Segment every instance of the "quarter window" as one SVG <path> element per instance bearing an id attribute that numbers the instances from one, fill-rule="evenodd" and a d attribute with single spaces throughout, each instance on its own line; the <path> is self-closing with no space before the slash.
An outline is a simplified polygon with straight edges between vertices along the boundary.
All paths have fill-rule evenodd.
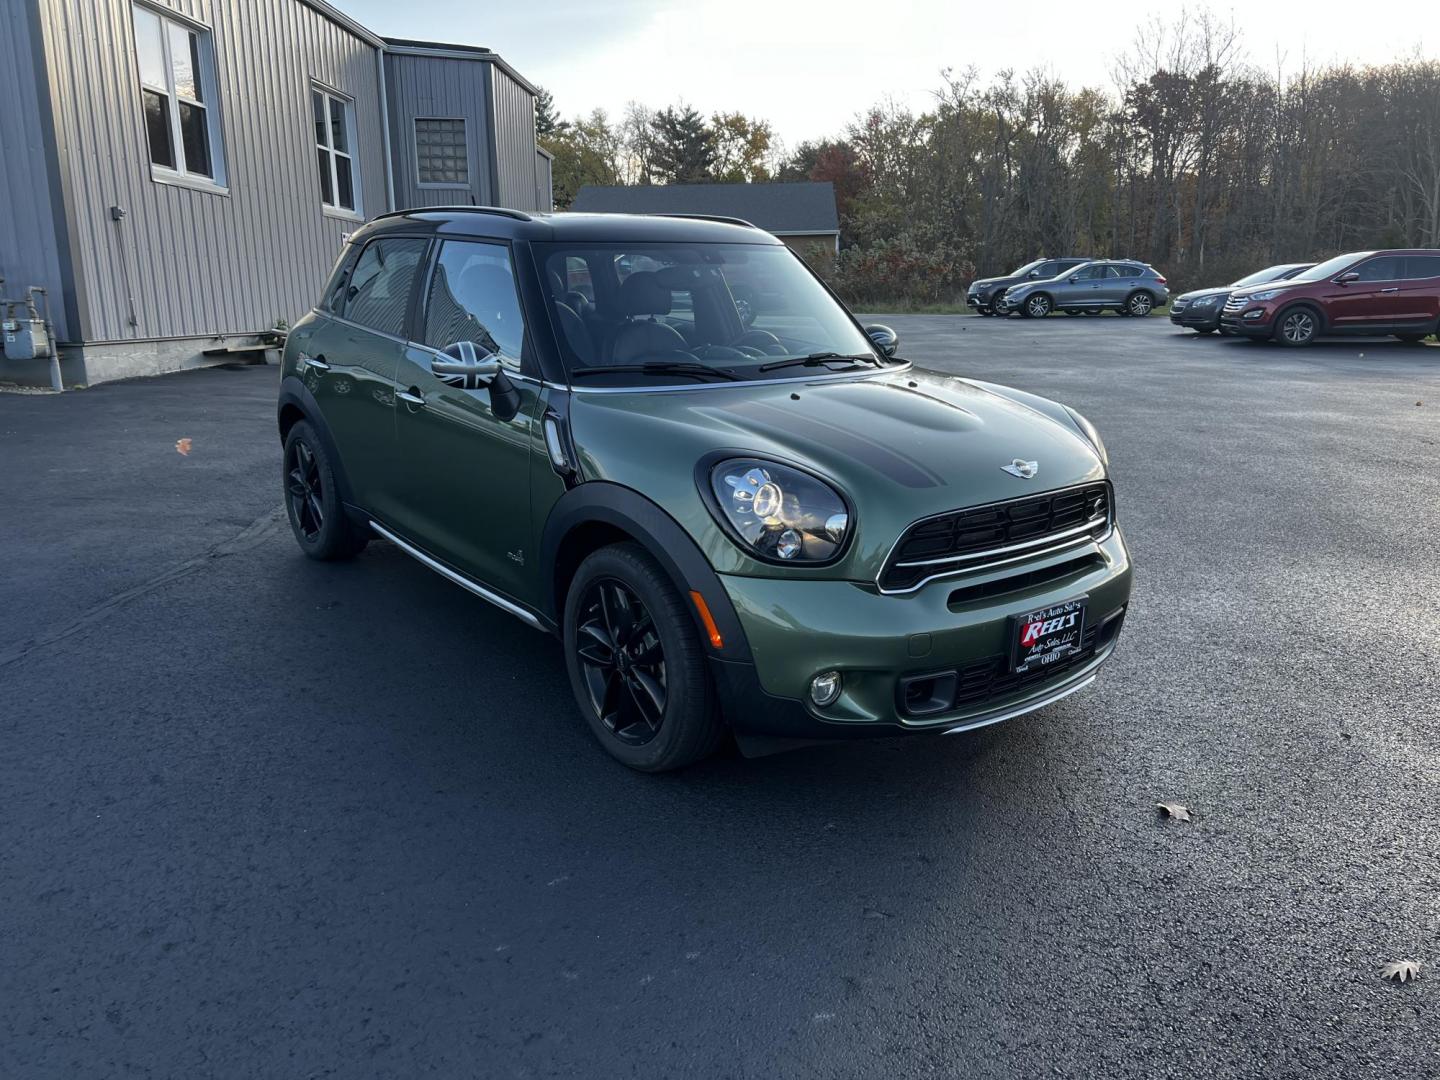
<path id="1" fill-rule="evenodd" d="M 1054 277 L 1060 272 L 1058 263 L 1052 262 L 1047 262 L 1038 267 L 1036 272 L 1038 277 L 1042 279 L 1049 279 Z"/>
<path id="2" fill-rule="evenodd" d="M 136 4 L 132 7 L 143 113 L 152 172 L 159 176 L 188 176 L 224 185 L 224 162 L 215 107 L 217 98 L 213 41 L 209 31 Z"/>
<path id="3" fill-rule="evenodd" d="M 375 239 L 366 246 L 344 286 L 341 300 L 334 303 L 337 313 L 351 321 L 395 337 L 405 337 L 410 298 L 416 273 L 427 242 L 418 238 Z"/>
<path id="4" fill-rule="evenodd" d="M 469 341 L 512 368 L 519 368 L 525 337 L 525 327 L 508 246 L 490 243 L 451 241 L 443 243 L 432 275 L 426 307 L 424 344 L 441 351 L 458 342 Z"/>
<path id="5" fill-rule="evenodd" d="M 449 187 L 469 187 L 469 181 L 465 119 L 418 118 L 414 121 L 418 180 L 420 184 Z"/>
<path id="6" fill-rule="evenodd" d="M 312 87 L 312 117 L 314 126 L 321 198 L 322 204 L 329 209 L 358 213 L 358 180 L 354 166 L 354 110 L 352 101 L 320 87 Z"/>

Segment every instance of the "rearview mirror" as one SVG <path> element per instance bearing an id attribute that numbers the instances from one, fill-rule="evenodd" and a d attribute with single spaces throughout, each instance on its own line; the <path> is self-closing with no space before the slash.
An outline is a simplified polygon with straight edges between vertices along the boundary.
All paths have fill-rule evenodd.
<path id="1" fill-rule="evenodd" d="M 461 389 L 474 390 L 489 386 L 501 372 L 501 365 L 498 357 L 469 341 L 463 341 L 454 344 L 432 358 L 430 367 L 433 374 L 447 385 Z"/>
<path id="2" fill-rule="evenodd" d="M 865 331 L 874 346 L 886 357 L 893 357 L 898 349 L 898 334 L 892 329 L 886 326 L 877 324 L 865 327 Z"/>
<path id="3" fill-rule="evenodd" d="M 1347 284 L 1359 280 L 1360 274 L 1356 271 L 1349 271 L 1338 276 L 1333 280 L 1338 284 Z"/>

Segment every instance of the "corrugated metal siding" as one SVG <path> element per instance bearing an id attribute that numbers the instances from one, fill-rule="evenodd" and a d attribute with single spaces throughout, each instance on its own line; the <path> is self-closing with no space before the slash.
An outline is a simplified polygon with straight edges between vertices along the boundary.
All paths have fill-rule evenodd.
<path id="1" fill-rule="evenodd" d="M 7 283 L 1 293 L 15 296 L 30 285 L 47 288 L 57 337 L 66 341 L 68 335 L 57 221 L 62 220 L 60 208 L 52 197 L 52 177 L 48 168 L 36 70 L 38 51 L 30 29 L 34 0 L 6 3 L 0 11 L 0 253 L 0 275 Z"/>
<path id="2" fill-rule="evenodd" d="M 538 210 L 536 170 L 534 100 L 533 94 L 498 67 L 491 64 L 495 119 L 495 142 L 497 158 L 497 205 L 524 210 Z"/>
<path id="3" fill-rule="evenodd" d="M 553 189 L 552 162 L 551 157 L 537 148 L 535 165 L 536 173 L 536 209 L 547 212 L 554 210 Z"/>
<path id="4" fill-rule="evenodd" d="M 385 168 L 376 48 L 298 0 L 153 0 L 152 7 L 167 8 L 211 29 L 215 49 L 229 195 L 219 195 L 156 182 L 151 178 L 138 89 L 130 0 L 41 0 L 61 165 L 66 171 L 77 283 L 83 295 L 84 339 L 91 341 L 249 333 L 266 328 L 278 317 L 292 322 L 311 305 L 353 220 L 324 214 L 320 202 L 309 95 L 312 78 L 354 98 L 361 207 L 369 217 L 385 209 Z M 109 220 L 112 204 L 128 212 L 120 224 Z"/>
<path id="5" fill-rule="evenodd" d="M 483 61 L 387 53 L 385 60 L 388 98 L 392 122 L 392 149 L 397 206 L 404 208 L 449 205 L 483 205 L 491 203 L 489 167 L 488 111 L 486 107 L 484 82 L 489 65 Z M 469 189 L 421 187 L 418 180 L 414 122 L 417 117 L 464 118 L 469 161 Z"/>

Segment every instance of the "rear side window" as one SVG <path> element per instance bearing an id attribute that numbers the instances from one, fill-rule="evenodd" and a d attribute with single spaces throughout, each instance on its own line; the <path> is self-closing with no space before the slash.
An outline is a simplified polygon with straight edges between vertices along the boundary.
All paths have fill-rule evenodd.
<path id="1" fill-rule="evenodd" d="M 511 368 L 519 369 L 524 344 L 525 327 L 508 246 L 500 244 L 449 240 L 443 244 L 432 275 L 426 306 L 424 344 L 441 351 L 461 341 L 470 341 L 487 354 L 494 355 Z"/>
<path id="2" fill-rule="evenodd" d="M 1365 261 L 1356 268 L 1357 280 L 1363 282 L 1393 280 L 1401 277 L 1401 258 L 1394 256 L 1381 256 L 1376 258 Z"/>
<path id="3" fill-rule="evenodd" d="M 1060 273 L 1060 264 L 1053 262 L 1046 262 L 1037 268 L 1036 272 L 1039 278 L 1048 279 L 1053 277 Z"/>
<path id="4" fill-rule="evenodd" d="M 1405 278 L 1410 279 L 1424 279 L 1440 277 L 1440 256 L 1408 256 L 1405 260 Z"/>
<path id="5" fill-rule="evenodd" d="M 1093 264 L 1081 269 L 1076 276 L 1080 280 L 1101 280 L 1105 278 L 1109 269 L 1106 265 L 1100 264 Z"/>
<path id="6" fill-rule="evenodd" d="M 1121 264 L 1116 268 L 1118 272 L 1118 276 L 1129 278 L 1142 276 L 1144 272 L 1144 268 L 1134 264 Z"/>
<path id="7" fill-rule="evenodd" d="M 413 283 L 427 243 L 424 239 L 395 237 L 372 240 L 363 250 L 343 290 L 344 304 L 336 313 L 353 322 L 396 337 L 405 337 L 407 316 Z"/>

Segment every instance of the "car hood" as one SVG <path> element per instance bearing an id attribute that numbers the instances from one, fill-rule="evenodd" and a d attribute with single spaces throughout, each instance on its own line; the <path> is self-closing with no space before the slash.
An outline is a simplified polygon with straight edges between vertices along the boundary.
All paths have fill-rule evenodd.
<path id="1" fill-rule="evenodd" d="M 855 538 L 844 561 L 816 575 L 872 580 L 900 532 L 917 519 L 945 511 L 1024 496 L 1102 478 L 1106 473 L 1098 454 L 1059 405 L 1040 398 L 931 371 L 912 368 L 849 379 L 786 380 L 732 387 L 721 384 L 654 392 L 573 393 L 569 418 L 585 478 L 617 482 L 649 496 L 687 528 L 721 572 L 774 574 L 776 569 L 748 558 L 716 528 L 699 496 L 697 464 L 716 450 L 772 458 L 804 467 L 832 481 L 849 498 L 856 517 Z M 1039 462 L 1038 474 L 1028 481 L 1001 470 L 1017 459 Z"/>
<path id="2" fill-rule="evenodd" d="M 1276 281 L 1237 289 L 1230 290 L 1230 295 L 1242 299 L 1251 297 L 1258 292 L 1305 287 L 1315 282 Z"/>
<path id="3" fill-rule="evenodd" d="M 1016 277 L 1005 277 L 1001 276 L 974 280 L 970 285 L 968 289 L 975 290 L 1000 286 L 1009 286 L 1024 279 Z"/>
<path id="4" fill-rule="evenodd" d="M 1191 291 L 1176 297 L 1177 301 L 1192 302 L 1203 297 L 1228 295 L 1232 290 L 1228 287 L 1215 287 Z"/>

